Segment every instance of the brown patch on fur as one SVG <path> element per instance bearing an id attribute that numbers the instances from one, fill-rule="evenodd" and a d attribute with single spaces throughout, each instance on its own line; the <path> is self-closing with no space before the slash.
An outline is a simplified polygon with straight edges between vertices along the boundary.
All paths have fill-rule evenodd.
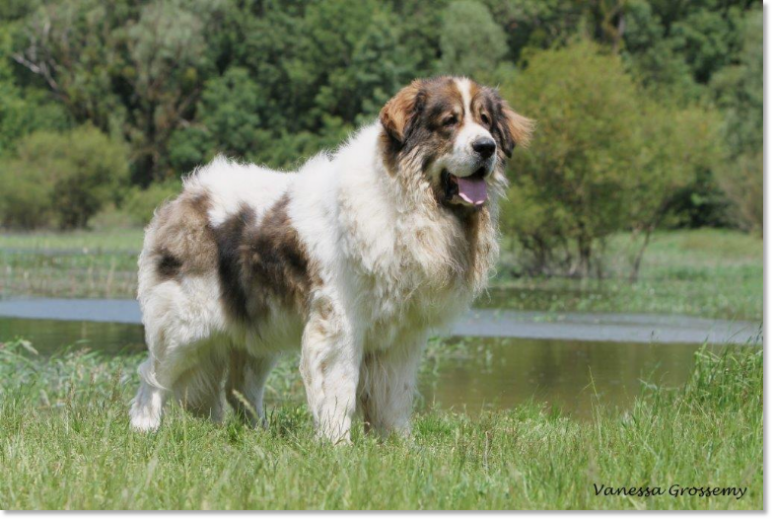
<path id="1" fill-rule="evenodd" d="M 404 132 L 415 110 L 417 103 L 417 98 L 423 83 L 421 80 L 414 80 L 409 86 L 405 87 L 401 90 L 391 99 L 387 102 L 380 112 L 380 120 L 386 131 L 398 142 L 403 142 L 405 137 Z"/>
<path id="2" fill-rule="evenodd" d="M 288 212 L 290 197 L 286 194 L 277 201 L 264 217 L 260 225 L 243 249 L 242 253 L 245 264 L 261 289 L 267 290 L 286 304 L 295 304 L 298 309 L 304 309 L 312 284 L 312 279 L 308 257 L 296 231 L 292 226 Z"/>
<path id="3" fill-rule="evenodd" d="M 157 264 L 157 274 L 162 279 L 171 279 L 177 277 L 183 264 L 181 260 L 177 258 L 165 248 L 160 248 L 159 253 L 160 257 Z"/>
<path id="4" fill-rule="evenodd" d="M 216 264 L 216 257 L 213 230 L 209 223 L 208 212 L 210 205 L 209 196 L 205 193 L 193 194 L 183 193 L 180 197 L 160 209 L 156 217 L 155 240 L 152 249 L 157 275 L 163 280 L 177 278 L 182 275 L 201 274 L 213 269 Z"/>
<path id="5" fill-rule="evenodd" d="M 216 230 L 216 238 L 218 258 L 218 273 L 221 290 L 221 300 L 230 315 L 236 319 L 244 322 L 251 318 L 248 308 L 251 287 L 249 279 L 246 275 L 242 253 L 250 228 L 254 225 L 256 218 L 255 211 L 249 206 L 243 203 L 240 207 L 238 212 L 227 218 Z"/>
<path id="6" fill-rule="evenodd" d="M 223 301 L 232 316 L 243 321 L 257 319 L 266 312 L 271 301 L 296 308 L 300 313 L 305 311 L 312 288 L 320 283 L 316 270 L 312 265 L 288 214 L 289 197 L 287 193 L 277 201 L 258 223 L 254 211 L 248 205 L 243 205 L 239 212 L 228 219 L 217 230 L 219 272 Z"/>

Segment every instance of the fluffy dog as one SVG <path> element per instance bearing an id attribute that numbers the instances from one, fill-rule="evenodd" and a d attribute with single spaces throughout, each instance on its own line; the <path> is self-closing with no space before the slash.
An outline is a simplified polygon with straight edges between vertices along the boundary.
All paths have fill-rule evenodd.
<path id="1" fill-rule="evenodd" d="M 253 422 L 262 420 L 264 384 L 279 354 L 301 346 L 300 370 L 318 434 L 333 441 L 348 440 L 354 414 L 361 411 L 368 431 L 408 434 L 418 363 L 430 330 L 442 327 L 460 315 L 484 287 L 498 255 L 497 228 L 498 202 L 506 186 L 504 163 L 516 146 L 528 143 L 532 122 L 514 112 L 496 91 L 465 78 L 443 77 L 413 81 L 383 107 L 378 121 L 361 129 L 334 153 L 315 156 L 297 172 L 284 173 L 219 157 L 187 178 L 181 195 L 159 209 L 148 227 L 139 261 L 139 293 L 150 357 L 140 366 L 141 385 L 129 411 L 133 428 L 144 431 L 158 429 L 165 401 L 172 396 L 191 412 L 219 420 L 223 413 L 223 395 L 239 415 Z"/>

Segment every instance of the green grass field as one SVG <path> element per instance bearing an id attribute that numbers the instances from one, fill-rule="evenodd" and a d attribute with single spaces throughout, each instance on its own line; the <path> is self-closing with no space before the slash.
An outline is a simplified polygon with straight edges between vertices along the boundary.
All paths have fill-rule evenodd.
<path id="1" fill-rule="evenodd" d="M 629 237 L 622 235 L 614 236 L 608 245 L 610 277 L 602 280 L 582 280 L 558 278 L 512 278 L 508 268 L 518 254 L 504 250 L 499 275 L 494 282 L 491 300 L 482 299 L 482 305 L 523 310 L 629 312 L 679 314 L 717 318 L 761 321 L 763 314 L 763 239 L 757 236 L 729 230 L 701 229 L 697 230 L 663 231 L 655 234 L 643 260 L 640 276 L 635 283 L 629 282 L 626 258 Z"/>
<path id="2" fill-rule="evenodd" d="M 657 233 L 645 255 L 640 278 L 634 285 L 627 280 L 624 259 L 627 248 L 627 237 L 615 236 L 609 243 L 612 277 L 600 281 L 557 278 L 514 278 L 508 274 L 518 252 L 513 253 L 504 248 L 499 274 L 491 283 L 491 294 L 481 299 L 481 306 L 526 310 L 636 312 L 682 314 L 716 318 L 762 320 L 763 302 L 763 240 L 759 237 L 734 231 L 708 229 Z M 136 291 L 136 254 L 142 246 L 142 231 L 135 229 L 118 229 L 107 231 L 77 232 L 68 234 L 46 233 L 0 235 L 0 262 L 4 268 L 0 275 L 0 295 L 38 295 L 62 297 L 108 297 L 133 298 Z"/>
<path id="3" fill-rule="evenodd" d="M 80 250 L 86 254 L 94 254 L 106 251 L 120 251 L 136 253 L 141 249 L 144 232 L 141 228 L 118 228 L 114 229 L 83 230 L 68 232 L 44 231 L 29 233 L 8 233 L 0 234 L 0 249 L 14 249 L 34 251 L 51 250 Z"/>
<path id="4" fill-rule="evenodd" d="M 158 434 L 142 435 L 129 431 L 126 406 L 136 385 L 136 357 L 102 357 L 95 353 L 71 352 L 46 360 L 28 353 L 17 341 L 0 347 L 0 507 L 4 509 L 763 509 L 763 472 L 762 351 L 757 348 L 738 349 L 719 356 L 700 350 L 692 378 L 683 389 L 649 387 L 626 414 L 600 406 L 591 422 L 578 421 L 533 404 L 474 418 L 440 410 L 417 414 L 411 438 L 382 440 L 356 432 L 351 446 L 332 446 L 316 439 L 289 361 L 277 370 L 269 383 L 269 429 L 252 430 L 230 418 L 220 427 L 172 408 Z M 595 487 L 660 487 L 664 494 L 648 497 L 595 494 Z M 742 497 L 690 495 L 690 487 L 737 487 L 746 489 Z M 669 495 L 673 485 L 688 490 L 682 495 Z"/>

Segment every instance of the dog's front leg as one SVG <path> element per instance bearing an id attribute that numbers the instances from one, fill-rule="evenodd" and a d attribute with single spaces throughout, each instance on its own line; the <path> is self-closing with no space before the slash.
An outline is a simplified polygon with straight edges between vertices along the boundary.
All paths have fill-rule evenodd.
<path id="1" fill-rule="evenodd" d="M 356 410 L 356 394 L 363 348 L 358 341 L 350 322 L 342 313 L 335 311 L 330 304 L 318 305 L 311 315 L 303 333 L 300 369 L 305 385 L 308 401 L 319 435 L 335 442 L 349 442 L 351 423 Z"/>
<path id="2" fill-rule="evenodd" d="M 360 405 L 366 424 L 366 428 L 385 437 L 393 433 L 406 437 L 411 433 L 411 416 L 419 364 L 427 338 L 427 332 L 422 332 L 411 337 L 403 339 L 395 345 L 388 348 L 366 354 L 361 371 L 361 382 Z"/>

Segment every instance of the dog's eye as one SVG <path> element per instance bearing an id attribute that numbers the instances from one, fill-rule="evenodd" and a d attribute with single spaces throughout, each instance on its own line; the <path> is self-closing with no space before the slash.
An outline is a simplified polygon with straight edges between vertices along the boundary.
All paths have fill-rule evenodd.
<path id="1" fill-rule="evenodd" d="M 489 117 L 486 113 L 482 113 L 480 117 L 481 117 L 482 122 L 486 125 L 490 125 L 491 121 Z"/>
<path id="2" fill-rule="evenodd" d="M 442 122 L 443 126 L 452 126 L 457 124 L 458 120 L 457 116 L 456 115 L 452 115 L 447 117 Z"/>

